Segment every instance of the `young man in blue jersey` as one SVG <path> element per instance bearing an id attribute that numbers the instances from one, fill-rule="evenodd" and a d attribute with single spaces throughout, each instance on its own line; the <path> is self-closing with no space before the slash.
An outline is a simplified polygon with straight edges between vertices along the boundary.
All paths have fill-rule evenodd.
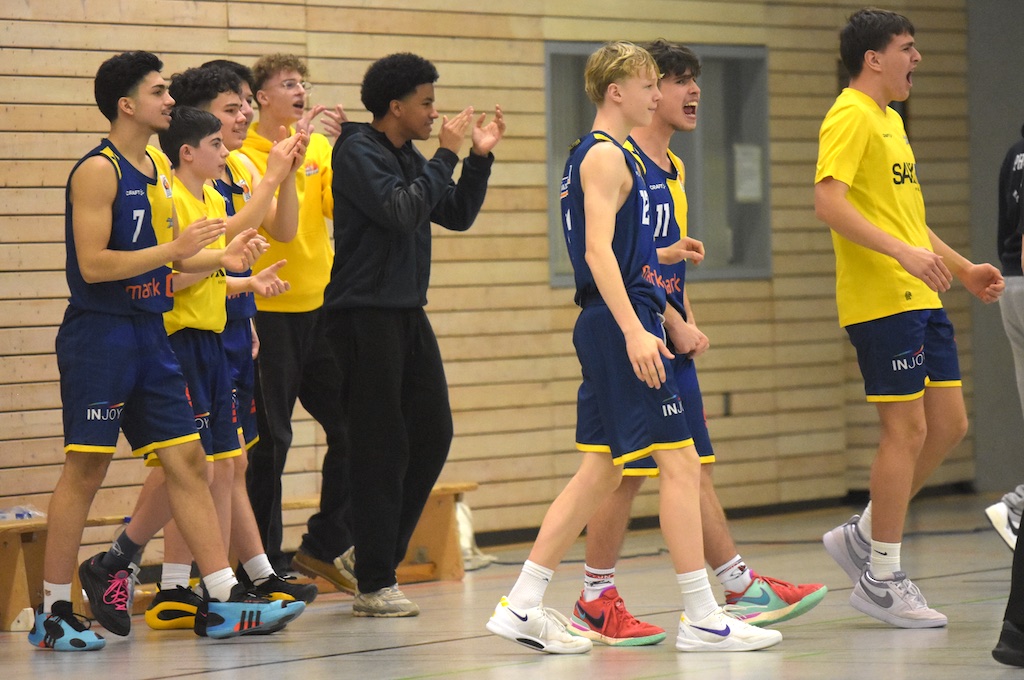
<path id="1" fill-rule="evenodd" d="M 701 69 L 697 55 L 685 47 L 659 40 L 644 46 L 654 58 L 661 73 L 659 87 L 662 97 L 651 123 L 633 130 L 625 146 L 635 154 L 644 174 L 651 205 L 661 283 L 673 313 L 680 312 L 695 338 L 695 348 L 687 353 L 677 352 L 672 363 L 686 418 L 701 463 L 700 504 L 705 558 L 722 584 L 731 613 L 756 626 L 784 621 L 810 610 L 828 591 L 822 584 L 796 585 L 755 574 L 743 561 L 730 534 L 725 515 L 714 488 L 711 474 L 715 457 L 707 427 L 694 359 L 708 348 L 708 340 L 698 329 L 685 287 L 686 258 L 698 263 L 703 257 L 703 245 L 687 236 L 687 208 L 683 165 L 668 147 L 674 132 L 695 130 L 701 90 L 696 81 Z M 659 643 L 665 636 L 663 629 L 635 619 L 626 609 L 614 583 L 615 566 L 628 526 L 632 502 L 645 479 L 659 473 L 651 457 L 626 463 L 622 483 L 588 522 L 584 588 L 572 614 L 570 631 L 608 645 L 634 646 Z"/>
<path id="2" fill-rule="evenodd" d="M 555 568 L 597 509 L 620 485 L 624 463 L 653 455 L 661 471 L 660 519 L 684 602 L 675 646 L 681 651 L 748 651 L 772 646 L 783 639 L 777 631 L 759 629 L 728 615 L 715 601 L 704 566 L 699 500 L 700 464 L 684 413 L 666 340 L 666 330 L 678 353 L 694 352 L 700 345 L 699 333 L 666 307 L 665 290 L 659 286 L 654 237 L 655 213 L 635 159 L 623 146 L 631 130 L 649 124 L 661 98 L 658 65 L 648 52 L 628 42 L 608 43 L 589 57 L 585 71 L 585 90 L 597 109 L 592 132 L 573 145 L 561 186 L 563 226 L 577 287 L 576 301 L 582 308 L 572 337 L 583 372 L 577 407 L 577 447 L 583 454 L 579 470 L 549 508 L 521 575 L 507 597 L 502 597 L 486 627 L 491 632 L 534 649 L 551 653 L 582 653 L 591 650 L 592 641 L 569 633 L 569 621 L 557 611 L 543 607 L 542 599 Z"/>
<path id="3" fill-rule="evenodd" d="M 160 152 L 147 144 L 154 133 L 169 126 L 172 101 L 160 72 L 163 63 L 148 52 L 129 52 L 111 58 L 101 65 L 94 80 L 97 105 L 111 124 L 109 137 L 75 166 L 68 180 L 66 214 L 67 275 L 71 298 L 56 344 L 64 417 L 66 462 L 50 502 L 44 574 L 44 597 L 28 639 L 33 646 L 61 651 L 101 649 L 106 641 L 87 627 L 71 607 L 71 580 L 89 507 L 104 478 L 121 429 L 136 455 L 157 454 L 165 469 L 171 509 L 210 589 L 209 613 L 232 621 L 243 615 L 277 618 L 282 605 L 247 601 L 228 565 L 227 553 L 216 527 L 216 512 L 206 479 L 205 461 L 181 372 L 163 327 L 162 313 L 171 307 L 169 263 L 187 260 L 224 234 L 223 219 L 197 219 L 172 242 L 158 243 L 155 230 L 173 226 L 169 164 Z M 111 632 L 125 636 L 130 630 L 133 578 L 129 571 L 130 558 L 158 530 L 129 526 L 119 539 L 118 554 L 101 554 L 80 565 L 79 574 L 95 616 Z M 244 254 L 234 250 L 223 259 L 233 270 L 249 265 Z M 241 630 L 223 630 L 224 636 L 242 634 Z"/>

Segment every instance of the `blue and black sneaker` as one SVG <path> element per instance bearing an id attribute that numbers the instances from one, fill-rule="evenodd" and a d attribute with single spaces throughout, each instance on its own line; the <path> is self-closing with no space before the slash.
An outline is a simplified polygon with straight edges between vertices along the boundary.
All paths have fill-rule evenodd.
<path id="1" fill-rule="evenodd" d="M 128 636 L 131 629 L 131 618 L 134 588 L 134 579 L 129 569 L 120 569 L 112 572 L 101 564 L 105 553 L 100 553 L 79 565 L 79 575 L 82 587 L 89 598 L 90 608 L 94 617 L 102 626 L 115 635 Z"/>
<path id="2" fill-rule="evenodd" d="M 28 635 L 28 640 L 32 646 L 44 649 L 52 649 L 56 651 L 86 651 L 102 649 L 106 643 L 102 636 L 89 630 L 91 623 L 84 617 L 73 613 L 71 603 L 66 601 L 56 601 L 50 613 L 43 612 L 42 605 L 37 609 L 33 626 Z"/>
<path id="3" fill-rule="evenodd" d="M 265 634 L 279 630 L 299 616 L 306 609 L 305 601 L 273 601 L 250 592 L 245 586 L 239 583 L 232 588 L 229 599 L 224 602 L 211 599 L 204 585 L 202 602 L 196 613 L 194 631 L 199 636 L 221 639 L 250 634 Z"/>

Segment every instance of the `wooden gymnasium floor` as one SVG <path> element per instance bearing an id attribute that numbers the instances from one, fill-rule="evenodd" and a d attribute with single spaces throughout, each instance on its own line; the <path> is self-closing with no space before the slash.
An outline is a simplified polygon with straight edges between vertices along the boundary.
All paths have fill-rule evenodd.
<path id="1" fill-rule="evenodd" d="M 483 627 L 499 597 L 512 585 L 529 546 L 487 550 L 500 557 L 499 563 L 467 574 L 464 582 L 411 585 L 404 591 L 422 607 L 422 615 L 411 619 L 368 619 L 351 617 L 351 598 L 341 594 L 322 595 L 301 618 L 279 634 L 217 642 L 197 638 L 189 631 L 158 632 L 149 630 L 139 615 L 130 638 L 109 637 L 106 650 L 87 653 L 56 653 L 33 650 L 22 633 L 0 633 L 0 678 L 15 679 L 68 677 L 83 680 L 183 678 L 353 679 L 414 678 L 509 679 L 583 678 L 587 680 L 686 677 L 720 680 L 733 678 L 803 680 L 860 678 L 948 680 L 1021 677 L 1022 671 L 999 665 L 991 659 L 1009 586 L 1011 553 L 989 525 L 982 511 L 997 495 L 929 497 L 913 504 L 904 551 L 904 565 L 933 605 L 949 616 L 948 628 L 916 631 L 895 629 L 855 612 L 846 602 L 852 586 L 820 546 L 821 533 L 847 519 L 857 508 L 832 508 L 732 522 L 733 533 L 746 560 L 756 571 L 793 581 L 824 581 L 831 590 L 822 603 L 807 615 L 779 625 L 785 640 L 773 649 L 748 653 L 682 654 L 674 651 L 673 642 L 680 603 L 669 561 L 656 531 L 633 532 L 628 537 L 616 581 L 632 612 L 671 631 L 667 640 L 659 646 L 642 648 L 597 647 L 587 656 L 542 655 L 488 634 Z M 582 549 L 579 543 L 558 571 L 545 602 L 568 613 L 580 590 Z"/>

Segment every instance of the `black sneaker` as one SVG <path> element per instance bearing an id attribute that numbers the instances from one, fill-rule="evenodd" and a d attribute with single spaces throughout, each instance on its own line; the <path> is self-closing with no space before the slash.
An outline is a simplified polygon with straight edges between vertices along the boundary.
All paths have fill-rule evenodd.
<path id="1" fill-rule="evenodd" d="M 244 585 L 238 583 L 232 588 L 229 599 L 224 602 L 210 599 L 208 592 L 203 588 L 204 595 L 195 615 L 194 631 L 197 635 L 219 639 L 251 634 L 264 634 L 277 631 L 299 616 L 305 609 L 305 601 L 272 601 L 248 591 Z"/>
<path id="2" fill-rule="evenodd" d="M 119 636 L 127 636 L 131 629 L 131 615 L 134 586 L 134 580 L 130 571 L 126 569 L 111 573 L 100 562 L 106 553 L 100 553 L 80 564 L 78 571 L 82 587 L 87 595 L 93 616 L 102 626 L 112 633 Z"/>
<path id="3" fill-rule="evenodd" d="M 194 629 L 196 612 L 203 600 L 190 588 L 178 586 L 172 589 L 159 589 L 145 613 L 145 620 L 149 627 L 156 630 L 187 629 Z"/>
<path id="4" fill-rule="evenodd" d="M 308 604 L 312 603 L 318 595 L 318 587 L 313 583 L 305 584 L 295 583 L 296 578 L 290 576 L 282 577 L 275 574 L 254 586 L 253 593 L 269 600 L 296 601 L 302 601 Z"/>
<path id="5" fill-rule="evenodd" d="M 1002 664 L 1020 667 L 1024 667 L 1024 632 L 1013 623 L 1004 620 L 997 645 L 992 651 L 993 658 Z"/>

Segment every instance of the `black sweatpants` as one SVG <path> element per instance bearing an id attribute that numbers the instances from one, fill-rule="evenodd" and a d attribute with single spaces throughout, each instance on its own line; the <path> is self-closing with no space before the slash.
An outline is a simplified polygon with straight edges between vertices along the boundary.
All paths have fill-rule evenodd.
<path id="1" fill-rule="evenodd" d="M 359 591 L 370 592 L 396 584 L 396 567 L 402 561 L 419 518 L 445 462 L 454 433 L 446 380 L 437 341 L 423 308 L 406 309 L 360 309 L 324 310 L 328 337 L 346 380 L 350 444 L 354 453 L 350 460 L 353 531 Z"/>
<path id="2" fill-rule="evenodd" d="M 320 508 L 308 521 L 300 549 L 321 560 L 329 562 L 352 545 L 348 472 L 349 451 L 346 420 L 342 396 L 344 388 L 342 374 L 324 334 L 320 310 L 298 313 L 257 312 L 255 323 L 260 342 L 256 380 L 257 422 L 260 439 L 250 451 L 247 484 L 251 502 L 267 553 L 275 567 L 282 559 L 281 477 L 292 440 L 292 415 L 297 398 L 325 431 L 327 447 L 323 463 Z"/>

